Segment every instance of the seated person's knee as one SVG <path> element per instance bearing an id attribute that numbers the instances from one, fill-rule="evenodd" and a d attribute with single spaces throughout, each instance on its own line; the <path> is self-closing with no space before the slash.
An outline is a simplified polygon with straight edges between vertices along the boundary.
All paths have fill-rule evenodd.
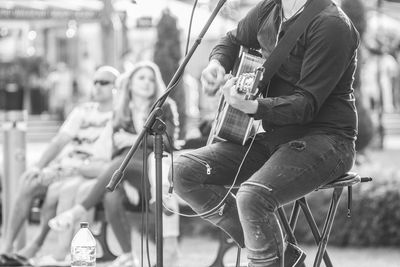
<path id="1" fill-rule="evenodd" d="M 175 191 L 180 195 L 187 193 L 190 193 L 194 185 L 201 183 L 198 178 L 202 171 L 205 173 L 205 167 L 199 163 L 191 159 L 184 156 L 181 156 L 174 160 L 173 169 L 173 173 L 170 169 L 169 176 L 169 180 L 173 179 L 174 187 Z M 173 178 L 172 175 L 173 174 Z"/>
<path id="2" fill-rule="evenodd" d="M 30 181 L 24 180 L 21 184 L 19 196 L 22 196 L 26 199 L 32 199 L 36 196 L 43 194 L 46 190 L 46 188 L 37 181 Z"/>
<path id="3" fill-rule="evenodd" d="M 277 207 L 276 201 L 273 195 L 267 190 L 263 188 L 252 185 L 242 185 L 237 194 L 237 205 L 240 210 L 245 211 L 253 208 L 254 207 L 259 207 L 266 210 L 270 212 L 274 212 Z"/>

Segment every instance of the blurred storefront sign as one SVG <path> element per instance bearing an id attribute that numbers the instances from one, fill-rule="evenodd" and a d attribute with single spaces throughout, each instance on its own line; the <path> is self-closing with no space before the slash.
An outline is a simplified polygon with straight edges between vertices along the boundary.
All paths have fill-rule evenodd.
<path id="1" fill-rule="evenodd" d="M 105 64 L 116 65 L 118 58 L 122 52 L 126 50 L 124 46 L 126 42 L 121 41 L 121 26 L 121 21 L 126 16 L 125 9 L 134 3 L 126 0 L 71 0 L 67 1 L 59 0 L 0 0 L 0 20 L 3 28 L 12 31 L 20 30 L 21 34 L 7 38 L 17 40 L 18 44 L 15 48 L 15 56 L 43 56 L 52 64 L 62 61 L 66 62 L 71 68 L 76 68 L 82 55 L 89 52 L 88 43 L 95 39 L 96 46 L 92 47 L 94 52 L 89 55 L 96 64 Z M 81 28 L 92 28 L 91 35 L 80 34 Z M 27 32 L 37 32 L 37 38 L 33 39 L 28 36 Z M 1 53 L 0 59 L 9 58 Z M 67 53 L 68 57 L 59 57 Z M 4 39 L 0 45 L 5 45 Z"/>
<path id="2" fill-rule="evenodd" d="M 18 1 L 2 0 L 0 3 L 0 19 L 5 20 L 69 20 L 73 19 L 78 20 L 95 20 L 99 18 L 102 7 L 101 1 L 92 2 L 94 1 L 68 1 L 68 5 L 57 0 L 49 1 L 44 1 L 32 0 L 28 1 L 22 0 Z"/>
<path id="3" fill-rule="evenodd" d="M 0 109 L 8 109 L 14 106 L 22 106 L 31 114 L 40 114 L 45 111 L 46 103 L 50 103 L 51 94 L 49 92 L 53 89 L 53 85 L 47 79 L 48 74 L 54 71 L 60 63 L 64 63 L 71 72 L 73 77 L 68 84 L 77 99 L 82 96 L 86 97 L 87 92 L 91 90 L 91 85 L 86 82 L 92 76 L 96 66 L 106 64 L 118 67 L 118 60 L 125 48 L 126 42 L 122 41 L 124 35 L 121 22 L 126 15 L 124 9 L 133 3 L 118 4 L 118 9 L 114 8 L 113 4 L 124 0 L 19 0 L 0 0 Z M 19 70 L 15 73 L 24 73 L 16 78 L 10 79 L 7 73 L 9 66 L 18 66 Z"/>
<path id="4" fill-rule="evenodd" d="M 14 9 L 8 9 L 0 7 L 0 17 L 3 19 L 29 20 L 44 19 L 66 19 L 89 20 L 94 20 L 99 19 L 100 15 L 99 11 L 87 10 L 78 11 L 74 11 L 58 9 L 49 9 L 41 10 L 30 8 L 20 8 L 18 7 Z"/>

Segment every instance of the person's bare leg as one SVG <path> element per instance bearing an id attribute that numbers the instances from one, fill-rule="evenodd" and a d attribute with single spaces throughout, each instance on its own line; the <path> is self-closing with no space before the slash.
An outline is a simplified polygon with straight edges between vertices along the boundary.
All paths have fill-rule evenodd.
<path id="1" fill-rule="evenodd" d="M 33 241 L 28 244 L 24 248 L 17 252 L 18 254 L 27 258 L 31 258 L 35 256 L 43 244 L 51 228 L 48 225 L 48 221 L 55 216 L 56 212 L 57 204 L 61 186 L 62 186 L 62 182 L 58 182 L 49 186 L 45 198 L 44 202 L 41 209 L 40 226 L 39 232 L 33 240 Z"/>
<path id="2" fill-rule="evenodd" d="M 74 207 L 58 215 L 50 221 L 50 225 L 52 229 L 59 231 L 63 231 L 68 228 L 73 226 L 71 224 L 75 222 L 79 218 L 83 216 L 88 210 L 94 207 L 102 201 L 105 193 L 106 193 L 106 187 L 115 170 L 119 167 L 124 158 L 123 156 L 116 156 L 106 167 L 104 171 L 101 171 L 101 174 L 95 179 L 96 181 L 92 188 L 84 194 L 84 198 L 79 201 Z"/>
<path id="3" fill-rule="evenodd" d="M 17 195 L 14 203 L 12 206 L 8 223 L 8 229 L 5 230 L 5 234 L 4 241 L 2 245 L 1 253 L 9 253 L 13 252 L 13 244 L 24 223 L 28 217 L 32 201 L 35 197 L 45 193 L 47 187 L 40 184 L 38 179 L 28 181 L 22 181 L 21 188 Z"/>
<path id="4" fill-rule="evenodd" d="M 90 179 L 92 180 L 87 180 L 83 183 L 82 183 L 77 191 L 78 192 L 75 201 L 75 205 L 78 204 L 82 203 L 88 192 L 90 192 L 95 187 L 96 183 L 96 179 Z M 75 219 L 75 233 L 80 227 L 78 222 L 79 218 L 82 221 L 93 222 L 95 213 L 95 207 L 93 207 L 86 210 L 86 211 L 83 215 Z"/>
<path id="5" fill-rule="evenodd" d="M 75 205 L 77 197 L 81 191 L 79 187 L 87 181 L 83 178 L 79 177 L 74 177 L 69 180 L 65 182 L 61 188 L 59 197 L 59 201 L 57 207 L 57 215 L 71 208 Z M 58 232 L 57 238 L 58 242 L 57 243 L 57 248 L 53 252 L 54 258 L 57 260 L 64 260 L 70 249 L 70 245 L 73 237 L 75 228 L 74 227 L 70 227 L 62 231 Z"/>

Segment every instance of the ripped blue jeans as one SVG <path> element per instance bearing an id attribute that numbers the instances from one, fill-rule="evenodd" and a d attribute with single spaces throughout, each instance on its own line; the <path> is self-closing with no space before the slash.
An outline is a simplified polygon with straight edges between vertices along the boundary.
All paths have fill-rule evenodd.
<path id="1" fill-rule="evenodd" d="M 225 142 L 216 143 L 184 154 L 174 161 L 174 184 L 176 193 L 191 205 L 193 209 L 203 217 L 227 232 L 236 242 L 241 247 L 246 247 L 250 267 L 283 266 L 283 258 L 284 246 L 283 235 L 275 212 L 278 207 L 287 204 L 313 191 L 322 185 L 328 183 L 351 169 L 355 155 L 354 142 L 337 135 L 315 134 L 306 136 L 282 143 L 278 145 L 268 139 L 258 138 L 251 147 L 245 160 L 237 176 L 236 185 L 241 185 L 235 197 L 233 194 L 227 194 L 227 186 L 232 185 L 244 155 L 249 147 Z"/>

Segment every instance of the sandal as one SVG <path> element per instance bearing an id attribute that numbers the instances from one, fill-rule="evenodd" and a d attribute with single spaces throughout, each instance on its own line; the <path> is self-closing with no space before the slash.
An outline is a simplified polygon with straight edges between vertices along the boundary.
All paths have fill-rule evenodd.
<path id="1" fill-rule="evenodd" d="M 15 260 L 11 258 L 11 256 L 7 254 L 1 254 L 0 257 L 0 266 L 21 266 L 19 265 L 15 265 Z"/>
<path id="2" fill-rule="evenodd" d="M 63 231 L 73 227 L 74 221 L 77 219 L 82 217 L 86 212 L 85 208 L 81 205 L 77 205 L 72 208 L 68 210 L 61 213 L 49 221 L 48 224 L 50 228 L 56 231 Z"/>
<path id="3" fill-rule="evenodd" d="M 1 254 L 0 257 L 0 266 L 32 266 L 27 258 L 17 254 Z"/>
<path id="4" fill-rule="evenodd" d="M 65 212 L 64 212 L 51 219 L 48 223 L 49 227 L 53 230 L 58 231 L 58 232 L 66 230 L 72 227 L 74 219 L 74 217 L 71 211 L 67 211 Z"/>

